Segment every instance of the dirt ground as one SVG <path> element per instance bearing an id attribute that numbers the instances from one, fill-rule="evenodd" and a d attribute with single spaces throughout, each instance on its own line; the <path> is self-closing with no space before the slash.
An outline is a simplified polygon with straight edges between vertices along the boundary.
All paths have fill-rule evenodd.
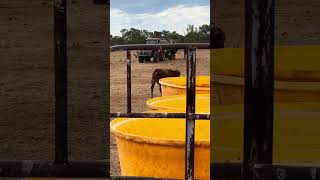
<path id="1" fill-rule="evenodd" d="M 37 159 L 48 160 L 54 159 L 54 70 L 53 47 L 53 0 L 32 0 L 28 1 L 16 0 L 0 0 L 0 7 L 0 138 L 0 160 L 33 160 Z M 107 65 L 106 61 L 107 57 L 106 47 L 108 20 L 107 11 L 108 7 L 100 5 L 94 5 L 92 1 L 70 0 L 68 4 L 68 69 L 69 87 L 68 91 L 69 99 L 69 148 L 70 160 L 103 160 L 108 159 L 108 137 L 110 133 L 106 131 L 107 93 L 106 80 L 108 76 L 106 69 Z"/>
<path id="2" fill-rule="evenodd" d="M 183 58 L 183 51 L 179 50 L 177 54 L 177 59 L 169 61 L 169 60 L 164 61 L 155 63 L 138 63 L 137 59 L 132 55 L 132 112 L 142 112 L 147 110 L 145 103 L 147 100 L 151 98 L 150 84 L 153 70 L 157 68 L 172 69 L 176 69 L 180 71 L 182 75 L 186 76 L 186 62 Z M 126 112 L 126 80 L 127 76 L 126 72 L 127 68 L 126 63 L 126 51 L 117 51 L 111 53 L 110 57 L 110 76 L 111 80 L 110 84 L 111 108 L 111 112 Z M 210 59 L 209 50 L 197 50 L 197 62 L 196 66 L 197 70 L 197 75 L 209 75 L 210 69 Z M 120 175 L 119 163 L 115 140 L 114 136 L 111 133 L 110 145 L 111 175 Z M 160 96 L 160 93 L 156 84 L 154 96 Z"/>

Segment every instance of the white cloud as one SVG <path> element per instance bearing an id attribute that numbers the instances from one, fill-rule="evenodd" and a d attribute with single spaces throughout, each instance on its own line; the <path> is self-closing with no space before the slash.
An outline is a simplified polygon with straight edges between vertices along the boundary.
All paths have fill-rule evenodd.
<path id="1" fill-rule="evenodd" d="M 210 6 L 191 6 L 179 5 L 174 7 L 166 9 L 158 13 L 152 13 L 130 14 L 118 9 L 111 9 L 110 14 L 111 21 L 110 24 L 110 30 L 112 35 L 121 35 L 120 30 L 124 28 L 128 29 L 131 28 L 145 29 L 149 31 L 161 31 L 163 30 L 176 31 L 181 34 L 185 34 L 185 31 L 188 24 L 196 25 L 194 26 L 197 27 L 201 25 L 210 23 Z"/>

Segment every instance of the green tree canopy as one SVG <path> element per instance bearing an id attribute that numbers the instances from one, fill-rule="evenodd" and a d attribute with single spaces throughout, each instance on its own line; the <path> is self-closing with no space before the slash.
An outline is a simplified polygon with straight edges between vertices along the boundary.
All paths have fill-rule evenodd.
<path id="1" fill-rule="evenodd" d="M 114 36 L 110 35 L 110 39 L 111 45 L 132 44 L 144 44 L 146 39 L 152 37 L 158 36 L 165 39 L 170 40 L 174 40 L 178 42 L 195 43 L 199 43 L 210 42 L 210 26 L 206 24 L 203 25 L 198 27 L 194 27 L 194 25 L 188 25 L 186 28 L 186 34 L 185 36 L 181 35 L 175 31 L 172 32 L 165 30 L 158 32 L 150 32 L 147 30 L 141 30 L 133 28 L 127 29 L 123 29 L 119 32 L 123 35 L 119 36 Z"/>

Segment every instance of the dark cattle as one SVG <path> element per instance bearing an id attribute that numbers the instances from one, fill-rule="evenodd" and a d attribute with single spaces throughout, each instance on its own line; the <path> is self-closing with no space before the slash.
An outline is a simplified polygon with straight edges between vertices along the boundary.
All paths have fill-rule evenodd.
<path id="1" fill-rule="evenodd" d="M 158 83 L 160 92 L 162 95 L 161 86 L 159 82 L 159 81 L 161 78 L 172 77 L 179 77 L 180 75 L 180 71 L 176 70 L 166 69 L 155 69 L 152 75 L 151 86 L 151 97 L 153 97 L 153 92 L 155 83 Z"/>
<path id="2" fill-rule="evenodd" d="M 214 25 L 213 25 L 211 30 L 212 38 L 211 36 L 212 40 L 213 41 L 211 41 L 213 49 L 224 48 L 224 44 L 226 39 L 225 34 L 220 28 Z"/>

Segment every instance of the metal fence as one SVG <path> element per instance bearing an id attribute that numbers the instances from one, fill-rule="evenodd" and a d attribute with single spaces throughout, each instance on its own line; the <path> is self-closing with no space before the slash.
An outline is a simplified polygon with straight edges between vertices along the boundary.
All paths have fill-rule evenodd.
<path id="1" fill-rule="evenodd" d="M 199 119 L 206 120 L 210 120 L 210 114 L 195 114 L 195 100 L 196 92 L 195 94 L 196 86 L 196 49 L 210 49 L 210 43 L 180 43 L 178 44 L 168 44 L 146 45 L 137 44 L 131 45 L 124 45 L 114 46 L 110 48 L 113 50 L 126 50 L 127 52 L 127 113 L 111 113 L 110 117 L 147 118 L 186 118 L 186 135 L 185 158 L 185 179 L 194 179 L 194 152 L 195 130 L 195 120 Z M 186 113 L 131 113 L 131 50 L 146 49 L 158 49 L 162 48 L 185 49 L 186 65 L 187 82 L 186 105 Z M 111 177 L 115 179 L 123 177 L 121 177 Z"/>

